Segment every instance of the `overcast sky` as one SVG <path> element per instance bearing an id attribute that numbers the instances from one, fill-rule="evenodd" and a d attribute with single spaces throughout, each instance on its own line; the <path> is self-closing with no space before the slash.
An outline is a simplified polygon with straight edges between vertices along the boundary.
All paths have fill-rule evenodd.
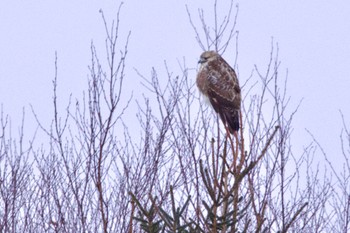
<path id="1" fill-rule="evenodd" d="M 294 122 L 294 137 L 299 138 L 300 148 L 312 141 L 304 129 L 310 130 L 331 155 L 334 148 L 340 148 L 339 137 L 342 126 L 339 110 L 343 112 L 348 123 L 350 119 L 350 80 L 349 76 L 350 56 L 350 1 L 315 1 L 280 1 L 276 0 L 262 1 L 245 0 L 238 1 L 239 9 L 237 27 L 239 31 L 238 46 L 239 54 L 238 58 L 239 78 L 242 84 L 248 77 L 255 65 L 264 68 L 269 58 L 272 38 L 279 46 L 282 74 L 288 70 L 288 92 L 295 104 L 304 99 Z M 0 12 L 0 81 L 0 102 L 3 106 L 4 113 L 9 114 L 17 124 L 24 106 L 29 120 L 31 115 L 29 105 L 33 105 L 40 118 L 51 119 L 52 83 L 54 76 L 55 50 L 58 56 L 59 93 L 65 102 L 70 93 L 79 98 L 85 88 L 91 56 L 90 47 L 92 41 L 96 44 L 99 55 L 103 57 L 105 36 L 103 23 L 99 10 L 103 9 L 108 23 L 115 19 L 119 1 L 17 1 L 2 1 Z M 209 1 L 187 1 L 171 0 L 138 1 L 126 1 L 121 12 L 121 28 L 123 36 L 130 30 L 129 56 L 127 61 L 126 92 L 141 90 L 140 79 L 135 73 L 134 68 L 147 75 L 153 67 L 163 69 L 163 61 L 167 61 L 170 67 L 177 67 L 178 60 L 185 58 L 189 67 L 196 68 L 201 50 L 196 41 L 187 16 L 186 3 L 195 18 L 198 7 L 202 8 L 210 16 L 214 8 Z M 219 12 L 225 12 L 228 5 L 219 2 Z M 234 46 L 227 54 L 234 54 Z M 334 154 L 335 161 L 342 156 Z"/>

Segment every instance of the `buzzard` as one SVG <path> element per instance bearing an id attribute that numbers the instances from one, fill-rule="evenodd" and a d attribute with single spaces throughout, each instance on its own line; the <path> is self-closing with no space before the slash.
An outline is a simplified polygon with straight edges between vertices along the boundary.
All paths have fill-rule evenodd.
<path id="1" fill-rule="evenodd" d="M 235 71 L 230 66 L 216 51 L 206 51 L 201 54 L 199 62 L 201 64 L 196 81 L 198 87 L 201 93 L 208 98 L 213 108 L 219 115 L 226 128 L 228 129 L 230 133 L 235 134 L 239 129 L 239 117 L 241 101 L 241 92 Z"/>

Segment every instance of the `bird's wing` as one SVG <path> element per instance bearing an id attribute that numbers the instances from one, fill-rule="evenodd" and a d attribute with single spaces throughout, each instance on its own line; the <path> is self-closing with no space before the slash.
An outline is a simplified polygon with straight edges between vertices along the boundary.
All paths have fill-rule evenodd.
<path id="1" fill-rule="evenodd" d="M 210 72 L 208 74 L 208 79 L 209 83 L 208 88 L 208 98 L 215 98 L 217 102 L 219 102 L 222 106 L 240 108 L 240 89 L 236 75 L 233 69 L 229 67 L 231 69 L 210 69 Z"/>
<path id="2" fill-rule="evenodd" d="M 240 99 L 240 90 L 235 90 L 235 83 L 223 84 L 222 85 L 218 83 L 214 84 L 215 81 L 209 86 L 208 91 L 208 98 L 211 104 L 214 109 L 219 115 L 225 126 L 226 125 L 231 133 L 238 131 L 239 127 L 239 121 Z M 212 80 L 216 80 L 213 75 Z M 231 85 L 231 89 L 226 87 Z"/>

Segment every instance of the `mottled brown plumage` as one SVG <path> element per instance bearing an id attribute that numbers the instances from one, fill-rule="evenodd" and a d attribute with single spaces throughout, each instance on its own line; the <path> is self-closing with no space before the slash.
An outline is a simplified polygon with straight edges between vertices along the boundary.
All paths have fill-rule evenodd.
<path id="1" fill-rule="evenodd" d="M 229 129 L 230 133 L 233 133 L 239 130 L 239 116 L 241 100 L 241 92 L 235 71 L 230 66 L 219 54 L 214 51 L 207 51 L 201 54 L 199 62 L 201 66 L 197 75 L 197 85 L 201 93 L 207 97 L 215 111 L 218 113 L 225 126 Z"/>

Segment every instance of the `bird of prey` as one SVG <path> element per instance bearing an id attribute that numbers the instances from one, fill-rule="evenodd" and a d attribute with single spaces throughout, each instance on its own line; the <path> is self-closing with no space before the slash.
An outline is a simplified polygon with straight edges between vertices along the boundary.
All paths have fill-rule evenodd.
<path id="1" fill-rule="evenodd" d="M 219 115 L 223 123 L 230 133 L 235 134 L 239 129 L 239 120 L 241 100 L 241 92 L 237 76 L 233 68 L 215 51 L 206 51 L 201 54 L 199 62 L 201 64 L 196 81 L 198 88 L 203 95 L 208 98 L 213 108 Z"/>

